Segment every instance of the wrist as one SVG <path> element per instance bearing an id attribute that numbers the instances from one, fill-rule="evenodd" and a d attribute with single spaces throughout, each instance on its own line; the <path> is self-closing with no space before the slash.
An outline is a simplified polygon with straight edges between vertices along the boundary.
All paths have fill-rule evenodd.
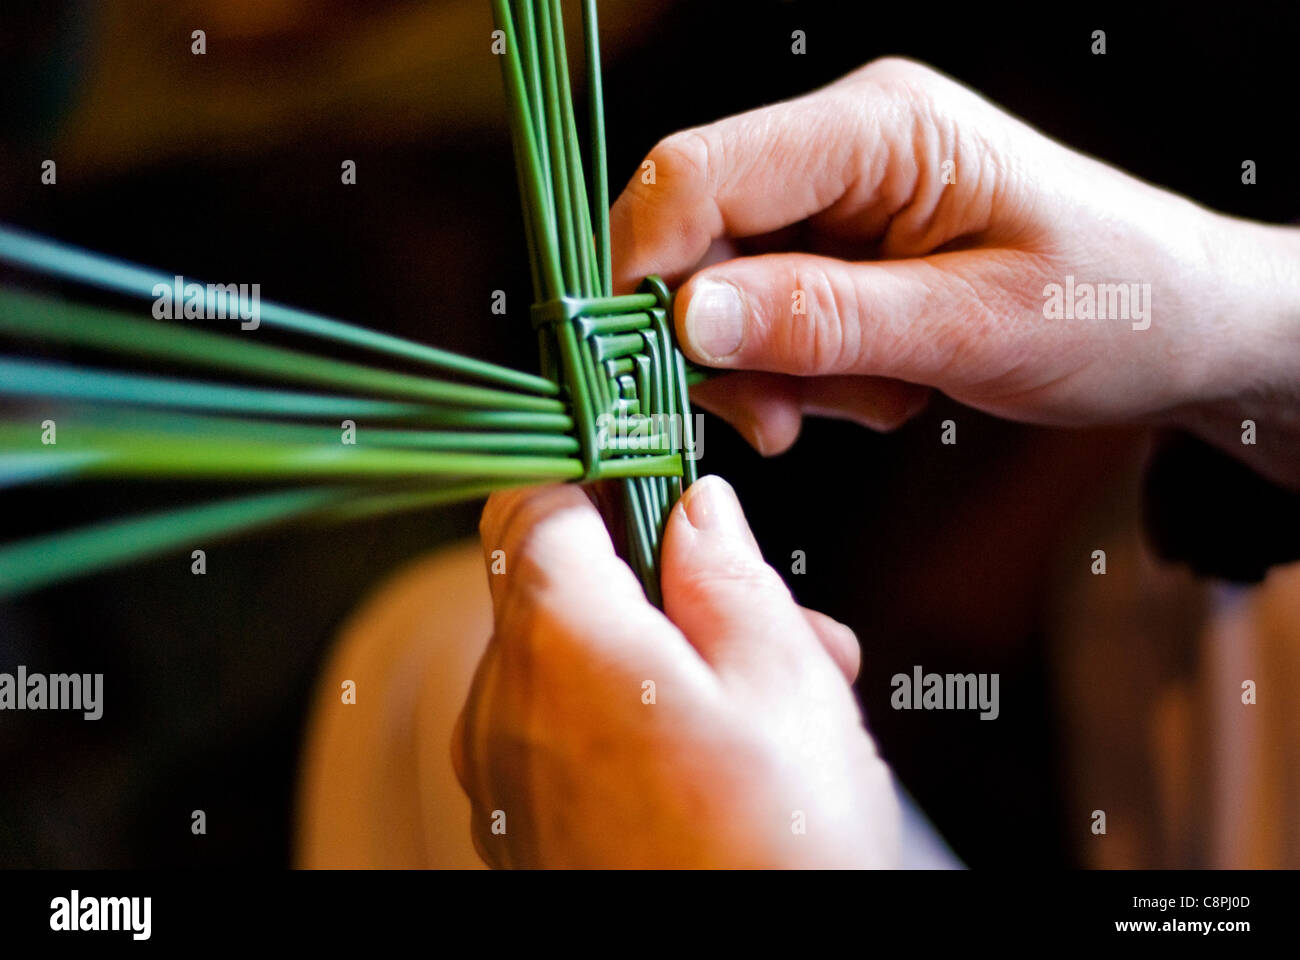
<path id="1" fill-rule="evenodd" d="M 1224 348 L 1221 352 L 1227 375 L 1220 385 L 1226 397 L 1276 395 L 1279 402 L 1295 404 L 1300 386 L 1300 229 L 1216 216 L 1211 234 L 1216 267 L 1215 280 L 1221 292 L 1215 299 L 1216 309 L 1209 319 L 1216 339 Z"/>
<path id="2" fill-rule="evenodd" d="M 1189 318 L 1196 318 L 1184 328 L 1199 341 L 1193 348 L 1173 351 L 1187 358 L 1192 369 L 1186 401 L 1162 420 L 1229 453 L 1272 481 L 1293 489 L 1300 489 L 1300 229 L 1264 224 L 1213 214 L 1203 234 L 1204 257 L 1193 269 L 1204 278 L 1190 302 L 1181 305 Z"/>

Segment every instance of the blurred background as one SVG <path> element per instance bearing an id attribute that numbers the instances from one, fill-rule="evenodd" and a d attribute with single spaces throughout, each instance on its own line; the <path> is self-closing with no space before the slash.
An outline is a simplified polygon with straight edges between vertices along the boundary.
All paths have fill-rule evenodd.
<path id="1" fill-rule="evenodd" d="M 915 422 L 887 437 L 842 424 L 811 423 L 792 453 L 766 462 L 711 418 L 702 466 L 736 485 L 768 558 L 785 573 L 793 550 L 806 551 L 807 574 L 787 577 L 800 601 L 851 624 L 864 644 L 859 691 L 884 754 L 960 857 L 972 866 L 1300 866 L 1300 724 L 1289 698 L 1300 680 L 1300 575 L 1283 569 L 1258 589 L 1229 589 L 1153 559 L 1142 537 L 1139 490 L 1148 439 L 1134 431 L 1060 432 L 1004 424 L 939 399 Z M 0 221 L 193 278 L 260 282 L 264 297 L 524 369 L 536 369 L 527 264 L 489 3 L 426 0 L 7 0 L 0 12 Z M 293 794 L 311 692 L 340 624 L 383 578 L 433 547 L 474 534 L 477 504 L 335 528 L 262 533 L 222 545 L 203 578 L 170 559 L 144 563 L 0 604 L 0 668 L 105 673 L 105 718 L 0 714 L 0 864 L 7 867 L 284 866 L 291 860 Z M 1294 54 L 1300 23 L 1295 4 L 1225 6 L 1209 18 L 1180 4 L 934 5 L 709 0 L 701 3 L 601 2 L 610 176 L 616 190 L 659 138 L 675 130 L 808 91 L 879 55 L 904 54 L 932 64 L 1061 141 L 1221 211 L 1282 223 L 1300 218 L 1300 181 L 1294 176 Z M 31 533 L 54 514 L 69 522 L 187 499 L 193 492 L 143 484 L 4 493 L 0 506 L 0 540 Z M 921 664 L 927 671 L 1000 673 L 1001 717 L 889 710 L 889 676 Z M 1272 696 L 1244 714 L 1238 689 L 1242 678 L 1267 679 Z M 190 837 L 190 810 L 207 811 L 209 836 Z M 1108 576 L 1089 577 L 1089 554 L 1107 549 Z M 957 446 L 937 443 L 941 420 L 959 421 Z M 58 161 L 58 186 L 40 184 L 42 160 Z M 357 162 L 357 185 L 340 186 L 342 160 Z M 490 313 L 494 289 L 507 290 L 509 314 Z M 1108 812 L 1107 836 L 1090 833 L 1095 808 Z M 1257 161 L 1258 183 L 1241 184 L 1242 160 Z M 1106 56 L 1089 53 L 1095 29 L 1107 31 Z M 807 54 L 791 55 L 794 29 L 806 31 Z M 207 54 L 190 53 L 194 29 L 206 31 Z"/>

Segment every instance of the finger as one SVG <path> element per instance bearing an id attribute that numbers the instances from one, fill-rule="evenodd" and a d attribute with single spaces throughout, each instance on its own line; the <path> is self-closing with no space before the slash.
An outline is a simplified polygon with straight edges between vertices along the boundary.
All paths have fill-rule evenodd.
<path id="1" fill-rule="evenodd" d="M 695 384 L 691 390 L 691 401 L 730 422 L 761 455 L 770 456 L 785 452 L 797 440 L 803 414 L 847 420 L 880 432 L 890 432 L 915 416 L 927 404 L 929 388 L 888 378 L 841 376 L 802 378 L 789 375 L 742 371 Z"/>
<path id="2" fill-rule="evenodd" d="M 803 414 L 848 420 L 878 432 L 893 431 L 914 417 L 927 405 L 931 390 L 927 387 L 890 378 L 858 376 L 829 376 L 814 378 L 801 378 L 801 406 Z"/>
<path id="3" fill-rule="evenodd" d="M 832 659 L 840 669 L 849 683 L 854 683 L 860 669 L 861 651 L 855 632 L 846 625 L 820 612 L 806 608 L 801 608 L 803 615 Z"/>
<path id="4" fill-rule="evenodd" d="M 1023 282 L 1023 255 L 1012 252 L 961 251 L 915 260 L 857 263 L 803 254 L 776 254 L 735 260 L 709 268 L 692 278 L 675 297 L 675 318 L 681 346 L 694 360 L 711 365 L 810 376 L 853 374 L 885 377 L 947 389 L 973 387 L 998 374 L 1014 371 L 1025 350 L 1044 348 L 1045 326 L 1031 322 L 1033 304 L 1020 301 L 1036 292 Z M 1021 290 L 1018 301 L 1009 291 Z"/>
<path id="5" fill-rule="evenodd" d="M 798 378 L 774 374 L 743 372 L 699 383 L 691 388 L 690 395 L 693 402 L 726 420 L 763 456 L 772 456 L 784 452 L 792 446 L 799 435 L 801 423 L 801 397 Z"/>
<path id="6" fill-rule="evenodd" d="M 615 284 L 617 289 L 633 288 L 646 274 L 659 273 L 673 286 L 704 257 L 715 239 L 766 234 L 803 220 L 838 201 L 860 160 L 864 131 L 861 111 L 844 118 L 821 91 L 786 103 L 770 106 L 672 135 L 655 146 L 640 169 L 611 208 L 610 228 Z M 818 143 L 818 150 L 807 150 L 807 143 Z"/>
<path id="7" fill-rule="evenodd" d="M 813 665 L 830 666 L 827 652 L 779 576 L 763 559 L 730 486 L 719 477 L 709 476 L 690 486 L 670 516 L 662 549 L 662 575 L 665 611 L 709 664 L 720 673 L 764 685 L 789 686 Z"/>
<path id="8" fill-rule="evenodd" d="M 997 112 L 979 97 L 922 65 L 892 58 L 874 62 L 818 92 L 674 134 L 657 144 L 610 210 L 615 285 L 620 293 L 633 288 L 646 274 L 659 273 L 672 285 L 685 278 L 717 238 L 766 234 L 815 216 L 818 228 L 859 237 L 879 237 L 888 256 L 907 256 L 930 251 L 955 238 L 988 228 L 991 177 L 960 177 L 948 184 L 940 174 L 945 161 L 978 170 L 987 150 L 971 131 L 985 134 L 999 124 L 988 122 Z M 946 120 L 955 113 L 969 119 L 966 125 Z M 945 216 L 933 216 L 941 203 Z"/>
<path id="9" fill-rule="evenodd" d="M 627 599 L 630 571 L 617 556 L 607 530 L 588 494 L 580 486 L 563 484 L 544 487 L 519 488 L 493 493 L 486 503 L 479 526 L 495 611 L 498 618 L 509 590 L 564 591 L 576 582 L 589 582 L 588 578 L 609 578 L 606 587 Z"/>
<path id="10" fill-rule="evenodd" d="M 591 499 L 575 484 L 502 491 L 489 497 L 480 522 L 480 533 L 489 570 L 489 579 L 493 600 L 497 637 L 534 634 L 541 624 L 550 641 L 572 645 L 567 655 L 600 662 L 606 670 L 638 664 L 638 671 L 652 664 L 666 670 L 683 665 L 674 659 L 684 653 L 698 663 L 690 645 L 657 609 L 648 603 L 641 585 L 626 563 L 616 555 L 609 533 Z"/>

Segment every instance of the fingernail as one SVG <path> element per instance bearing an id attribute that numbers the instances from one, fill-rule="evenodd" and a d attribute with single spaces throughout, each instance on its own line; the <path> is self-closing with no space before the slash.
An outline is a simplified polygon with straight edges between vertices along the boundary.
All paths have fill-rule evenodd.
<path id="1" fill-rule="evenodd" d="M 685 326 L 688 342 L 703 359 L 719 360 L 728 357 L 740 348 L 744 330 L 744 307 L 738 290 L 729 283 L 705 280 L 697 282 L 687 307 Z"/>
<path id="2" fill-rule="evenodd" d="M 738 536 L 747 534 L 748 528 L 741 508 L 732 487 L 722 478 L 712 475 L 702 478 L 688 488 L 684 501 L 684 508 L 691 525 L 697 529 Z"/>

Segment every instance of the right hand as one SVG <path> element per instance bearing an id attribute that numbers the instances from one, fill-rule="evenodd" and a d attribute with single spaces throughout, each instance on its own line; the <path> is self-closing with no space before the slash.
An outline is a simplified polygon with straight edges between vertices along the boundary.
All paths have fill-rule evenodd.
<path id="1" fill-rule="evenodd" d="M 1242 454 L 1236 420 L 1255 411 L 1278 425 L 1267 461 L 1264 472 L 1300 485 L 1300 233 L 1227 218 L 1053 142 L 944 76 L 910 61 L 886 58 L 807 96 L 675 134 L 654 147 L 655 183 L 635 175 L 611 211 L 616 285 L 621 292 L 651 272 L 679 284 L 675 319 L 684 352 L 701 364 L 752 371 L 698 385 L 699 403 L 732 421 L 762 453 L 778 453 L 793 444 L 804 412 L 846 417 L 881 430 L 897 426 L 921 408 L 930 386 L 978 409 L 1025 422 L 1066 426 L 1133 421 L 1183 424 Z M 1102 320 L 1045 318 L 1045 287 L 1069 277 L 1077 284 L 1149 284 L 1150 328 L 1136 316 Z M 738 240 L 760 249 L 797 247 L 797 251 L 734 258 Z M 802 290 L 806 314 L 793 312 L 794 292 Z"/>

